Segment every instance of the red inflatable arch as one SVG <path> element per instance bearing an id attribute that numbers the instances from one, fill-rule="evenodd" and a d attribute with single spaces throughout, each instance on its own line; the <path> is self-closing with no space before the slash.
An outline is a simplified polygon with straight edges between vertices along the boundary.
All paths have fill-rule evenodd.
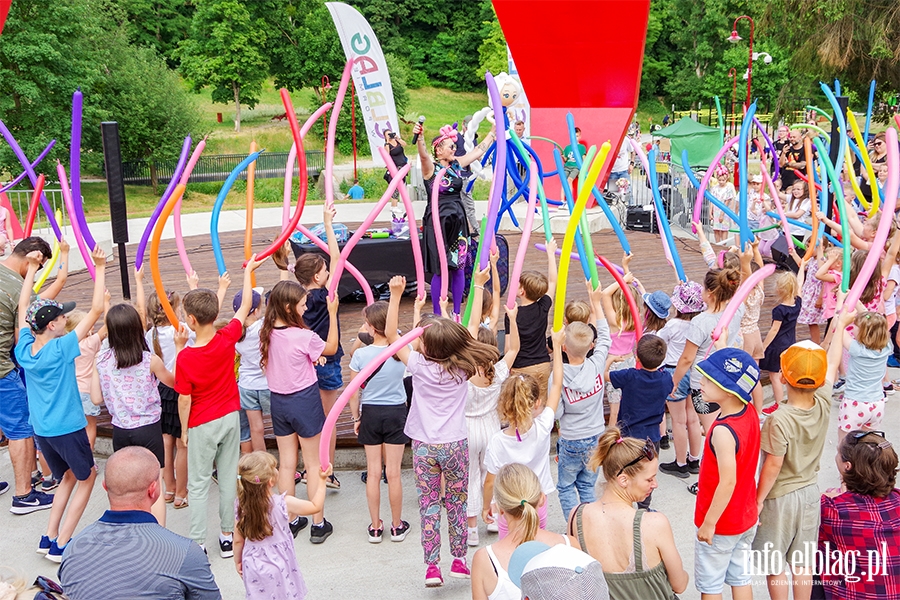
<path id="1" fill-rule="evenodd" d="M 0 0 L 0 32 L 1 34 L 8 14 L 10 9 L 12 0 Z"/>
<path id="2" fill-rule="evenodd" d="M 616 150 L 623 139 L 637 106 L 650 4 L 649 0 L 492 0 L 531 107 L 531 131 L 533 135 L 548 137 L 564 145 L 568 144 L 566 112 L 572 113 L 585 141 L 598 147 L 608 139 L 614 147 L 600 177 L 605 181 L 613 162 Z M 548 143 L 535 142 L 534 146 L 546 170 L 553 170 L 552 147 Z M 552 197 L 559 198 L 559 186 L 547 180 Z"/>

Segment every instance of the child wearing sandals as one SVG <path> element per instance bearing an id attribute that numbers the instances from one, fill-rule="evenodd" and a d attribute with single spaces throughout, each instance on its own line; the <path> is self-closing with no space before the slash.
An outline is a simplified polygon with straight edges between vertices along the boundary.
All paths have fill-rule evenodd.
<path id="1" fill-rule="evenodd" d="M 260 332 L 262 325 L 262 288 L 254 288 L 252 292 L 251 310 L 245 322 L 243 335 L 235 347 L 240 360 L 238 371 L 238 387 L 241 401 L 240 422 L 241 453 L 246 454 L 253 451 L 266 451 L 264 435 L 263 412 L 270 412 L 271 402 L 267 379 L 260 365 Z M 233 298 L 233 309 L 236 313 L 242 302 L 243 291 L 239 291 Z"/>

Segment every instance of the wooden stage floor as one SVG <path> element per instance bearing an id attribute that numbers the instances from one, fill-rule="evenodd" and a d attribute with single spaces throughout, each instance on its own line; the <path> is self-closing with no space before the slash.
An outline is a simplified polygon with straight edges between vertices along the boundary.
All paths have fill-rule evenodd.
<path id="1" fill-rule="evenodd" d="M 631 264 L 632 270 L 648 291 L 662 290 L 670 294 L 677 280 L 673 270 L 665 260 L 659 234 L 628 231 L 627 236 L 635 257 Z M 186 237 L 185 242 L 193 267 L 199 273 L 201 286 L 216 289 L 217 271 L 208 235 Z M 232 316 L 231 299 L 240 287 L 243 250 L 243 232 L 230 232 L 221 235 L 221 242 L 227 265 L 231 270 L 233 281 L 220 316 Z M 187 292 L 187 286 L 174 239 L 161 242 L 160 255 L 163 281 L 167 288 Z M 685 271 L 691 279 L 700 281 L 707 270 L 695 240 L 675 239 Z M 86 271 L 71 274 L 59 300 L 75 300 L 82 309 L 89 306 L 92 290 L 92 281 Z M 340 315 L 343 346 L 347 351 L 361 324 L 363 303 L 348 302 L 341 304 Z M 613 262 L 619 264 L 622 256 L 621 248 L 612 230 L 592 235 L 595 249 Z M 572 263 L 568 279 L 567 299 L 587 299 L 581 266 Z M 345 409 L 337 423 L 338 445 L 356 446 L 349 410 Z M 118 262 L 110 262 L 106 269 L 107 286 L 115 303 L 123 299 Z M 766 280 L 766 299 L 761 313 L 760 326 L 764 338 L 771 321 L 771 310 L 774 305 L 774 282 Z M 279 272 L 270 260 L 257 270 L 257 285 L 269 289 L 279 280 Z M 546 271 L 546 255 L 534 248 L 532 242 L 526 254 L 525 269 Z M 279 233 L 275 227 L 254 231 L 254 250 L 263 251 Z M 401 305 L 401 327 L 408 330 L 412 313 L 412 299 L 406 297 Z M 521 236 L 519 232 L 506 232 L 512 262 Z M 111 435 L 109 418 L 104 407 L 99 428 L 100 435 Z M 146 258 L 147 272 L 145 283 L 147 294 L 154 292 L 149 270 L 149 258 Z M 349 357 L 342 361 L 345 382 L 349 380 Z M 128 246 L 129 264 L 133 265 L 136 243 Z M 270 423 L 267 416 L 267 444 L 274 446 Z M 601 282 L 606 286 L 612 278 L 601 268 L 600 273 Z M 538 233 L 533 236 L 533 242 L 543 241 Z M 348 224 L 352 232 L 355 224 Z M 132 269 L 132 294 L 134 286 Z"/>

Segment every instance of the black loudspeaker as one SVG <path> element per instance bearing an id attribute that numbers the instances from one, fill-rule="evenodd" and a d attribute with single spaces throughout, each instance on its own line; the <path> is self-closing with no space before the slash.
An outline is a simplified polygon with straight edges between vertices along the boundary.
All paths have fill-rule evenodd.
<path id="1" fill-rule="evenodd" d="M 117 122 L 102 122 L 101 130 L 109 200 L 113 243 L 118 244 L 128 243 L 129 239 L 128 234 L 127 211 L 120 148 L 120 142 Z"/>
<path id="2" fill-rule="evenodd" d="M 799 267 L 794 260 L 788 253 L 787 241 L 783 235 L 780 235 L 772 245 L 771 250 L 772 258 L 781 270 L 790 270 L 795 273 L 799 273 Z"/>
<path id="3" fill-rule="evenodd" d="M 653 207 L 646 208 L 642 206 L 628 206 L 626 216 L 626 229 L 634 231 L 640 231 L 653 233 L 657 233 L 658 229 L 656 220 L 655 211 Z"/>

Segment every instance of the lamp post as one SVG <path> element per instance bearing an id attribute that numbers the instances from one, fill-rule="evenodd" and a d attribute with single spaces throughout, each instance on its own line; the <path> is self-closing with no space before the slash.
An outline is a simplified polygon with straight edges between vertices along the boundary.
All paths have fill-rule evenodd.
<path id="1" fill-rule="evenodd" d="M 730 113 L 732 124 L 730 128 L 733 134 L 734 130 L 734 124 L 736 123 L 736 119 L 734 115 L 735 104 L 736 100 L 736 69 L 732 67 L 729 71 L 729 75 L 732 79 L 733 83 L 733 86 L 731 102 Z"/>
<path id="2" fill-rule="evenodd" d="M 747 19 L 750 24 L 748 61 L 747 80 L 747 93 L 744 107 L 745 111 L 750 106 L 751 100 L 752 72 L 752 68 L 754 56 L 753 52 L 754 22 L 752 18 L 746 15 L 743 15 L 736 18 L 733 24 L 733 29 L 730 36 L 727 38 L 729 42 L 736 43 L 742 40 L 737 31 L 737 23 L 742 19 Z"/>
<path id="3" fill-rule="evenodd" d="M 332 89 L 328 75 L 323 75 L 321 79 L 321 85 L 320 90 L 321 100 L 323 104 L 327 101 L 326 91 Z M 327 145 L 327 113 L 323 113 L 323 140 Z"/>

